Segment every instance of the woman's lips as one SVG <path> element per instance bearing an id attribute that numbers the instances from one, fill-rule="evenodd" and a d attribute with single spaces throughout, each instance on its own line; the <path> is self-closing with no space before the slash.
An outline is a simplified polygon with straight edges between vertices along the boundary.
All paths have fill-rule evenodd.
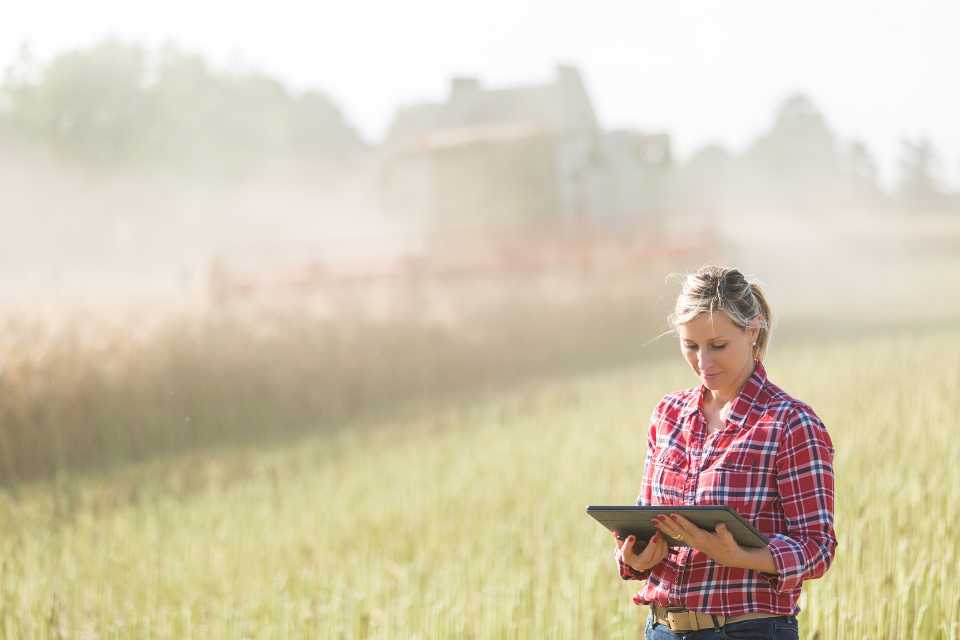
<path id="1" fill-rule="evenodd" d="M 717 377 L 719 374 L 719 372 L 715 373 L 703 373 L 704 377 L 709 379 Z"/>

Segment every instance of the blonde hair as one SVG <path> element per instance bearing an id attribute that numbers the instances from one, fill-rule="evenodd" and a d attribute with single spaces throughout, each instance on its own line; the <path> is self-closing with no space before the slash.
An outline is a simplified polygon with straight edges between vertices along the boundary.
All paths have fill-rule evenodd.
<path id="1" fill-rule="evenodd" d="M 674 332 L 677 326 L 685 323 L 705 312 L 723 311 L 739 329 L 746 330 L 754 320 L 759 330 L 753 351 L 754 359 L 761 360 L 765 354 L 770 341 L 772 326 L 771 310 L 765 295 L 759 284 L 747 280 L 738 269 L 706 264 L 693 273 L 686 274 L 681 291 L 676 301 L 674 312 L 666 318 L 672 328 L 668 333 Z"/>

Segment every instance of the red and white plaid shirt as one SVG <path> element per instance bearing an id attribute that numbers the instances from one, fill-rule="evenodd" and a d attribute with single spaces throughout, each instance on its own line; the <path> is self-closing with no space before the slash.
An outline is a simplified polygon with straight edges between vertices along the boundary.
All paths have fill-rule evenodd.
<path id="1" fill-rule="evenodd" d="M 821 577 L 832 563 L 837 542 L 834 530 L 834 503 L 833 446 L 824 424 L 809 406 L 795 399 L 768 380 L 763 366 L 759 361 L 738 394 L 723 428 L 708 435 L 702 408 L 704 385 L 665 395 L 652 413 L 648 434 L 647 453 L 637 505 L 729 505 L 771 540 L 768 545 L 778 572 L 774 574 L 722 565 L 690 547 L 671 548 L 666 558 L 648 571 L 637 571 L 617 558 L 621 578 L 647 581 L 632 599 L 638 605 L 654 603 L 664 607 L 676 607 L 729 616 L 752 612 L 796 615 L 803 580 Z"/>

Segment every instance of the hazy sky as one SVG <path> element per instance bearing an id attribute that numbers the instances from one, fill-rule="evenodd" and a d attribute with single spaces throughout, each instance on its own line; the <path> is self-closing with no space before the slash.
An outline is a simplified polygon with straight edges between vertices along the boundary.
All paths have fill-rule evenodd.
<path id="1" fill-rule="evenodd" d="M 331 96 L 367 140 L 379 140 L 399 104 L 444 99 L 451 74 L 471 74 L 490 87 L 549 80 L 556 62 L 575 63 L 581 68 L 602 126 L 669 131 L 681 157 L 710 141 L 739 149 L 769 125 L 774 108 L 790 92 L 807 91 L 842 139 L 863 138 L 877 156 L 887 180 L 895 166 L 900 136 L 929 135 L 941 153 L 944 176 L 960 187 L 960 4 L 955 2 L 858 0 L 790 2 L 763 0 L 644 2 L 578 2 L 495 0 L 467 3 L 427 0 L 294 3 L 286 0 L 255 2 L 92 0 L 76 3 L 37 0 L 6 5 L 0 27 L 0 65 L 9 64 L 24 40 L 42 61 L 61 51 L 113 35 L 154 46 L 168 39 L 207 56 L 216 65 L 259 69 L 281 78 L 293 89 L 316 87 Z"/>

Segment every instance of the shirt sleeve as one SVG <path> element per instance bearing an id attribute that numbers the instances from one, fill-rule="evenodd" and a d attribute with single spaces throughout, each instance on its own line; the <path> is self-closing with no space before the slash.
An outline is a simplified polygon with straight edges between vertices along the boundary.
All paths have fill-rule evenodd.
<path id="1" fill-rule="evenodd" d="M 652 460 L 655 454 L 656 444 L 656 430 L 659 419 L 660 404 L 658 404 L 651 416 L 648 430 L 647 443 L 647 450 L 643 470 L 640 490 L 636 500 L 636 506 L 651 505 L 651 494 Z M 614 555 L 617 562 L 620 576 L 624 580 L 646 580 L 651 570 L 638 571 L 624 562 L 615 548 Z"/>
<path id="2" fill-rule="evenodd" d="M 776 458 L 776 481 L 787 527 L 786 534 L 773 534 L 768 545 L 778 574 L 761 573 L 771 584 L 775 591 L 782 593 L 798 589 L 804 580 L 822 577 L 832 563 L 837 543 L 834 527 L 834 478 L 833 467 L 834 447 L 823 423 L 810 409 L 801 407 L 793 412 L 780 442 Z"/>

